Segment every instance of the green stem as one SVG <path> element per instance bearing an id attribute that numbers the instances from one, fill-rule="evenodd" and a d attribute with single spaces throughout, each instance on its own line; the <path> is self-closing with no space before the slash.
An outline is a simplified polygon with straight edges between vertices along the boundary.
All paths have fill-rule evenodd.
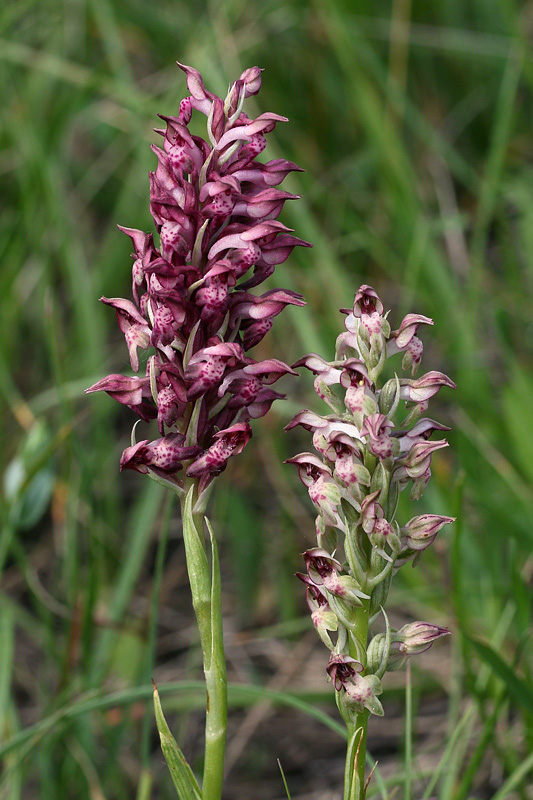
<path id="1" fill-rule="evenodd" d="M 405 790 L 405 800 L 411 800 L 411 775 L 412 753 L 412 696 L 411 673 L 411 663 L 408 658 L 406 673 L 406 701 L 405 724 Z"/>
<path id="2" fill-rule="evenodd" d="M 366 709 L 356 715 L 354 724 L 348 724 L 348 741 L 345 772 L 344 800 L 364 800 L 366 749 L 369 712 Z M 360 646 L 356 648 L 354 643 L 350 641 L 350 655 L 357 658 L 357 648 L 366 652 L 368 636 L 369 614 L 369 601 L 363 600 L 363 605 L 355 610 L 355 623 L 352 631 Z"/>
<path id="3" fill-rule="evenodd" d="M 215 541 L 212 537 L 213 556 L 210 574 L 205 547 L 204 524 L 203 515 L 193 511 L 196 494 L 196 487 L 192 480 L 186 487 L 186 494 L 181 502 L 184 527 L 190 524 L 196 532 L 196 536 L 184 535 L 188 571 L 194 610 L 199 630 L 206 684 L 206 710 L 204 768 L 202 790 L 202 800 L 220 800 L 222 793 L 227 722 L 227 687 L 220 594 L 220 575 Z"/>

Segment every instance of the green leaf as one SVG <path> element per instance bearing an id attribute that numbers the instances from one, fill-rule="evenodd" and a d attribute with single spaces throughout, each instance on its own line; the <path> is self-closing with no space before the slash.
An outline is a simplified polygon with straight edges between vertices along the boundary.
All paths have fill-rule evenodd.
<path id="1" fill-rule="evenodd" d="M 463 630 L 463 634 L 467 640 L 474 648 L 480 657 L 505 684 L 509 693 L 518 705 L 523 707 L 532 714 L 533 712 L 533 688 L 516 674 L 493 648 L 486 644 L 468 635 Z"/>
<path id="2" fill-rule="evenodd" d="M 2 613 L 0 617 L 0 738 L 2 738 L 6 718 L 8 714 L 9 702 L 9 696 L 12 673 L 14 646 L 14 619 L 11 609 L 2 609 Z"/>
<path id="3" fill-rule="evenodd" d="M 0 745 L 0 758 L 25 747 L 29 742 L 30 747 L 24 754 L 34 749 L 43 736 L 65 720 L 75 719 L 87 714 L 112 708 L 126 706 L 149 698 L 153 694 L 150 686 L 139 686 L 102 695 L 93 691 L 22 730 Z M 276 704 L 294 708 L 336 732 L 342 738 L 346 737 L 345 727 L 316 706 L 315 694 L 281 691 L 248 684 L 229 684 L 230 703 L 236 707 L 252 705 L 259 700 L 268 700 Z M 184 681 L 159 685 L 160 694 L 182 694 L 186 696 L 188 707 L 202 708 L 205 703 L 205 683 L 201 681 Z M 2 787 L 5 775 L 1 774 L 0 787 Z M 315 701 L 309 703 L 309 696 Z"/>
<path id="4" fill-rule="evenodd" d="M 154 690 L 153 695 L 156 720 L 161 742 L 161 748 L 169 769 L 180 800 L 201 800 L 201 792 L 193 773 L 184 756 L 173 736 L 164 717 L 157 688 L 154 683 Z"/>
<path id="5" fill-rule="evenodd" d="M 523 778 L 533 771 L 533 752 L 528 758 L 519 765 L 505 782 L 499 790 L 493 797 L 492 800 L 506 800 L 510 795 L 511 791 L 518 787 Z"/>

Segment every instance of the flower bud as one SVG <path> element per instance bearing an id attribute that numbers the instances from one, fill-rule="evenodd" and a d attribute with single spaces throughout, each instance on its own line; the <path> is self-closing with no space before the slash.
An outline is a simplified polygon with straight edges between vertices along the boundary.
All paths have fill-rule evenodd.
<path id="1" fill-rule="evenodd" d="M 396 375 L 395 378 L 388 380 L 381 389 L 379 395 L 379 413 L 392 417 L 397 409 L 400 399 L 400 383 L 398 378 Z"/>
<path id="2" fill-rule="evenodd" d="M 415 622 L 409 623 L 392 635 L 393 642 L 397 643 L 397 648 L 400 653 L 407 655 L 419 654 L 429 649 L 435 640 L 451 633 L 448 628 L 442 628 L 436 625 L 420 621 Z"/>
<path id="3" fill-rule="evenodd" d="M 367 655 L 366 670 L 368 673 L 375 674 L 379 677 L 382 677 L 386 671 L 389 659 L 390 643 L 390 633 L 379 633 L 372 638 L 367 648 Z"/>
<path id="4" fill-rule="evenodd" d="M 456 518 L 430 514 L 426 514 L 414 517 L 400 530 L 406 546 L 414 550 L 423 550 L 432 544 L 439 530 L 445 525 L 454 522 Z"/>

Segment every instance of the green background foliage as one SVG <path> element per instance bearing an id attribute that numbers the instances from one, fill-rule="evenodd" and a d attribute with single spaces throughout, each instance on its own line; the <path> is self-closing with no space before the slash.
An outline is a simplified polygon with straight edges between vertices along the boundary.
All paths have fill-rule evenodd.
<path id="1" fill-rule="evenodd" d="M 126 409 L 104 396 L 85 397 L 82 389 L 109 373 L 127 371 L 125 346 L 111 311 L 98 303 L 98 296 L 130 296 L 129 242 L 115 224 L 150 229 L 147 173 L 156 161 L 149 148 L 157 113 L 173 114 L 187 88 L 174 60 L 194 65 L 218 95 L 249 65 L 265 67 L 262 92 L 248 104 L 248 114 L 275 111 L 291 119 L 269 136 L 268 158 L 287 157 L 307 169 L 283 186 L 304 198 L 286 206 L 281 219 L 315 247 L 294 253 L 269 283 L 303 292 L 309 305 L 285 311 L 255 355 L 292 361 L 311 350 L 330 358 L 345 308 L 361 283 L 371 283 L 381 295 L 395 325 L 410 310 L 433 317 L 436 327 L 424 331 L 426 369 L 443 370 L 459 384 L 456 392 L 443 391 L 431 414 L 453 426 L 450 450 L 435 456 L 432 486 L 414 510 L 402 499 L 403 520 L 425 510 L 459 517 L 415 570 L 403 570 L 391 595 L 390 608 L 404 621 L 417 618 L 451 626 L 452 646 L 435 645 L 433 660 L 413 663 L 415 704 L 423 709 L 425 693 L 438 691 L 449 699 L 438 759 L 426 775 L 440 799 L 527 797 L 533 718 L 530 629 L 533 524 L 533 382 L 531 371 L 533 220 L 531 3 L 506 0 L 368 2 L 364 0 L 184 2 L 132 0 L 16 0 L 0 11 L 0 171 L 3 177 L 0 286 L 3 491 L 0 542 L 0 752 L 6 761 L 0 782 L 0 798 L 162 798 L 173 796 L 151 731 L 148 679 L 183 680 L 198 676 L 196 649 L 186 661 L 177 652 L 195 640 L 180 633 L 190 619 L 177 514 L 160 488 L 135 473 L 119 476 L 117 466 L 133 420 Z M 308 377 L 284 384 L 290 399 L 254 425 L 254 440 L 223 476 L 211 513 L 219 532 L 229 628 L 296 647 L 309 624 L 293 572 L 300 567 L 298 554 L 312 542 L 313 521 L 305 490 L 282 459 L 310 446 L 304 433 L 283 434 L 282 427 L 302 405 L 321 411 Z M 296 674 L 284 698 L 319 716 L 334 709 L 327 686 L 305 692 Z M 187 750 L 187 713 L 203 701 L 197 689 L 173 694 L 179 743 Z M 395 782 L 409 787 L 424 767 L 399 759 Z M 236 705 L 257 702 L 253 692 L 233 699 Z M 249 684 L 262 681 L 259 672 L 244 670 Z M 114 706 L 108 694 L 123 691 Z"/>

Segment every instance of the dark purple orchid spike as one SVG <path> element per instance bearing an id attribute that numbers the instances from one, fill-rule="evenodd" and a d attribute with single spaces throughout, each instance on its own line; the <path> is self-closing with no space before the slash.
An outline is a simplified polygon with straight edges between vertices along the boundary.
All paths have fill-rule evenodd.
<path id="1" fill-rule="evenodd" d="M 257 67 L 248 68 L 230 88 L 225 101 L 208 91 L 198 70 L 179 64 L 185 74 L 190 95 L 181 101 L 177 116 L 159 115 L 166 126 L 155 131 L 162 137 L 161 147 L 151 146 L 157 158 L 156 170 L 150 174 L 150 208 L 159 240 L 159 247 L 150 233 L 122 227 L 133 243 L 132 300 L 102 297 L 102 302 L 113 307 L 127 342 L 132 370 L 139 372 L 142 351 L 150 350 L 144 378 L 111 374 L 86 391 L 105 391 L 146 421 L 157 416 L 160 439 L 133 444 L 122 455 L 121 468 L 167 473 L 179 489 L 182 474 L 200 477 L 203 488 L 224 468 L 229 457 L 241 451 L 252 434 L 247 420 L 262 417 L 282 394 L 267 387 L 285 374 L 297 374 L 277 358 L 256 362 L 245 353 L 259 343 L 286 306 L 306 304 L 297 292 L 275 288 L 258 295 L 249 290 L 263 282 L 290 254 L 295 246 L 311 247 L 310 243 L 291 235 L 291 230 L 277 220 L 285 202 L 299 196 L 277 188 L 288 174 L 302 169 L 284 158 L 260 163 L 257 158 L 266 145 L 266 135 L 287 118 L 267 112 L 252 120 L 241 108 L 245 99 L 260 92 L 262 71 Z M 192 134 L 188 128 L 194 110 L 207 116 L 207 140 Z"/>

